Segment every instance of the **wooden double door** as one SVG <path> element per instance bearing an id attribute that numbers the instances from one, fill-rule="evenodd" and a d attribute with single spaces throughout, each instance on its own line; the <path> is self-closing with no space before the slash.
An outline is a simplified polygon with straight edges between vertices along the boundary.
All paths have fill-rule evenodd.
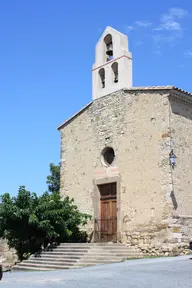
<path id="1" fill-rule="evenodd" d="M 116 242 L 117 240 L 117 210 L 116 187 L 116 183 L 110 183 L 108 184 L 104 184 L 99 186 L 100 194 L 100 241 L 103 242 L 110 242 L 108 241 Z"/>

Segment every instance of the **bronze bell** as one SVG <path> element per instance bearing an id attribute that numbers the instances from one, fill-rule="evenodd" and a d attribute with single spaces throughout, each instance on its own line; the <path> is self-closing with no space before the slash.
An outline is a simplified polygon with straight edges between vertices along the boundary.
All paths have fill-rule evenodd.
<path id="1" fill-rule="evenodd" d="M 113 56 L 113 45 L 111 41 L 108 45 L 107 43 L 107 49 L 106 54 L 110 56 Z"/>
<path id="2" fill-rule="evenodd" d="M 117 83 L 118 81 L 118 72 L 115 73 L 114 82 Z"/>

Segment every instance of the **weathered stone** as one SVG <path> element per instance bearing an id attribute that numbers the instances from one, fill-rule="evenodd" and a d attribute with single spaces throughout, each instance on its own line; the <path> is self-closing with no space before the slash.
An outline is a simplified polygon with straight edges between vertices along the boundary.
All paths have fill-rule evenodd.
<path id="1" fill-rule="evenodd" d="M 2 263 L 3 269 L 4 270 L 10 269 L 10 267 L 11 267 L 18 261 L 18 257 L 15 250 L 14 249 L 10 249 L 8 245 L 6 240 L 0 239 L 0 263 Z"/>
<path id="2" fill-rule="evenodd" d="M 177 227 L 172 227 L 173 234 L 174 233 L 180 233 L 181 231 L 181 226 L 175 226 Z"/>
<path id="3" fill-rule="evenodd" d="M 62 196 L 69 196 L 74 199 L 80 211 L 91 214 L 94 220 L 101 217 L 101 184 L 116 183 L 116 187 L 117 215 L 117 240 L 140 247 L 143 243 L 147 245 L 170 244 L 177 248 L 170 253 L 183 253 L 182 247 L 178 252 L 177 243 L 184 241 L 187 243 L 192 235 L 191 213 L 192 193 L 192 169 L 190 169 L 192 160 L 192 131 L 191 127 L 192 119 L 192 98 L 190 94 L 173 87 L 151 87 L 136 88 L 132 87 L 124 89 L 119 82 L 116 87 L 112 81 L 105 89 L 95 85 L 93 90 L 97 89 L 97 95 L 93 96 L 94 100 L 66 122 L 59 127 L 61 134 L 61 158 L 65 160 L 61 162 L 61 187 L 60 191 Z M 106 163 L 103 153 L 106 147 L 112 147 L 114 151 L 114 160 L 110 163 Z M 172 167 L 170 163 L 170 153 L 172 149 L 176 157 L 176 166 Z M 94 76 L 93 83 L 96 85 L 99 76 L 97 66 L 93 71 Z M 104 62 L 104 66 L 110 67 L 107 73 L 111 73 L 111 62 Z M 154 248 L 159 254 L 170 251 L 158 248 Z M 96 226 L 92 225 L 92 231 L 98 232 Z M 99 43 L 102 48 L 100 52 L 104 49 L 100 38 Z M 150 249 L 148 253 L 156 253 Z M 112 78 L 107 77 L 106 81 Z"/>

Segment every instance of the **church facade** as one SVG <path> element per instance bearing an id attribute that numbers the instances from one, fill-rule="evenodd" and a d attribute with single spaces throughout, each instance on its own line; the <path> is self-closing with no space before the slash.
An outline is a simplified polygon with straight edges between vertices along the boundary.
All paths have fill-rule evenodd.
<path id="1" fill-rule="evenodd" d="M 155 245 L 177 245 L 187 243 L 192 234 L 192 94 L 172 86 L 138 87 L 132 87 L 132 56 L 128 48 L 128 37 L 110 27 L 107 27 L 96 46 L 96 56 L 92 71 L 93 91 L 93 99 L 89 104 L 58 127 L 61 134 L 61 195 L 73 198 L 81 211 L 93 216 L 87 228 L 91 241 L 118 241 L 140 247 Z"/>

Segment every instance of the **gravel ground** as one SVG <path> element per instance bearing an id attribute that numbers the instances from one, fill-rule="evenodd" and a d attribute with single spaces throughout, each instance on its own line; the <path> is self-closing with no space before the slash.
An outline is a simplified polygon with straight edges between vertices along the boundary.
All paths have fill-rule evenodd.
<path id="1" fill-rule="evenodd" d="M 176 288 L 180 287 L 185 288 L 192 287 L 192 261 L 189 256 L 181 256 L 181 257 L 149 259 L 131 260 L 124 262 L 115 264 L 101 265 L 78 269 L 54 271 L 50 272 L 10 272 L 4 273 L 3 278 L 0 283 L 0 288 L 29 288 L 34 287 L 59 288 L 63 287 L 72 288 L 108 288 L 106 287 L 115 288 L 121 288 L 125 287 L 136 288 L 153 288 L 151 287 L 160 288 L 169 288 L 167 287 Z"/>

